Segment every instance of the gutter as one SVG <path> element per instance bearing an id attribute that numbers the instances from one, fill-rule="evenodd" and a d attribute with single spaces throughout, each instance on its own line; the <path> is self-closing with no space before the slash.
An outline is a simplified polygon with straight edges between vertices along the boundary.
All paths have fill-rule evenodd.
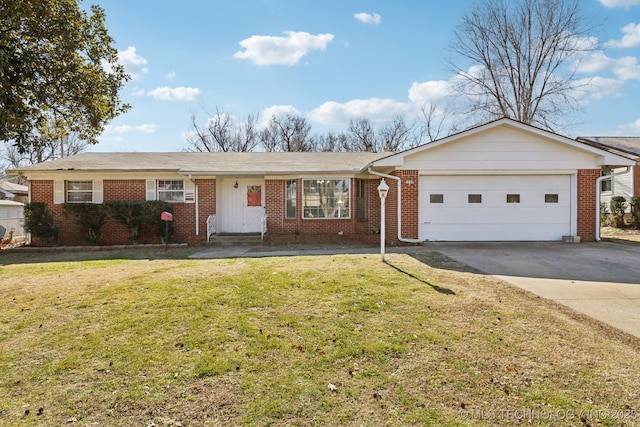
<path id="1" fill-rule="evenodd" d="M 398 220 L 397 228 L 398 232 L 397 239 L 402 242 L 409 243 L 422 243 L 422 241 L 417 239 L 402 238 L 402 220 L 401 187 L 401 178 L 396 176 L 386 174 L 374 171 L 368 165 L 368 172 L 373 175 L 391 179 L 396 180 L 397 184 L 397 222 Z"/>
<path id="2" fill-rule="evenodd" d="M 601 241 L 600 232 L 600 209 L 601 187 L 601 182 L 605 179 L 611 178 L 628 173 L 632 167 L 627 166 L 625 170 L 620 172 L 609 174 L 611 175 L 602 175 L 596 179 L 596 216 L 595 239 L 597 242 Z"/>

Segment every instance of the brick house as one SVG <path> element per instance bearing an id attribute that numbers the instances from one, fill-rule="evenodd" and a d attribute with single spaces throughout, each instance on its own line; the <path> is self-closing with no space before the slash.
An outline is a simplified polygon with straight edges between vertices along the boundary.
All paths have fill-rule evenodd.
<path id="1" fill-rule="evenodd" d="M 580 236 L 584 242 L 595 238 L 596 182 L 603 167 L 634 166 L 636 161 L 606 150 L 508 119 L 502 119 L 399 153 L 85 153 L 10 171 L 28 178 L 31 201 L 45 202 L 49 205 L 62 229 L 60 245 L 80 244 L 83 238 L 73 223 L 62 216 L 62 204 L 66 202 L 102 203 L 112 200 L 165 200 L 174 204 L 174 241 L 200 245 L 214 235 L 229 233 L 266 233 L 264 238 L 274 240 L 293 236 L 312 239 L 329 237 L 374 239 L 371 229 L 380 226 L 380 201 L 376 188 L 384 177 L 390 188 L 386 203 L 386 239 L 390 243 L 444 240 L 559 240 L 566 236 Z M 108 222 L 103 230 L 104 244 L 126 243 L 126 232 L 120 224 Z"/>

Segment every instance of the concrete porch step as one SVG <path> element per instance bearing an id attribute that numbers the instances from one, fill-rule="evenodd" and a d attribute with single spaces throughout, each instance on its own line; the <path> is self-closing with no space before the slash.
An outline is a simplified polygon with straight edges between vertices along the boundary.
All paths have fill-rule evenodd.
<path id="1" fill-rule="evenodd" d="M 262 242 L 260 233 L 254 233 L 228 234 L 217 234 L 210 237 L 208 244 L 211 245 L 218 245 L 257 244 L 261 244 Z"/>

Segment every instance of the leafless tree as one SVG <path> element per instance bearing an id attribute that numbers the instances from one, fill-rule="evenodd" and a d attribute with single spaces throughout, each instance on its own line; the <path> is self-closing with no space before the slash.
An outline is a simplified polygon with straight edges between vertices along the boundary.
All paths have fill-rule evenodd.
<path id="1" fill-rule="evenodd" d="M 344 133 L 340 133 L 336 134 L 329 131 L 326 135 L 315 135 L 313 138 L 313 146 L 315 147 L 315 151 L 330 152 L 341 152 L 348 151 L 350 146 L 349 135 Z"/>
<path id="2" fill-rule="evenodd" d="M 420 128 L 420 140 L 426 139 L 430 142 L 452 134 L 458 131 L 460 120 L 466 120 L 463 118 L 456 120 L 451 120 L 456 116 L 455 111 L 451 104 L 447 102 L 433 102 L 429 104 L 423 104 L 420 109 L 423 122 Z"/>
<path id="3" fill-rule="evenodd" d="M 581 14 L 578 0 L 482 0 L 475 3 L 473 9 L 464 15 L 461 25 L 456 29 L 451 51 L 458 58 L 471 61 L 466 68 L 456 64 L 454 59 L 449 61 L 452 69 L 459 77 L 459 91 L 473 99 L 472 111 L 490 118 L 508 117 L 526 123 L 552 129 L 560 125 L 562 119 L 579 108 L 575 97 L 579 86 L 574 69 L 566 64 L 570 60 L 579 58 L 580 54 L 593 48 L 592 44 L 586 41 L 590 28 Z"/>
<path id="4" fill-rule="evenodd" d="M 403 117 L 399 115 L 397 115 L 389 122 L 383 125 L 378 131 L 380 151 L 397 152 L 409 147 L 411 145 L 412 133 L 415 123 L 410 126 L 407 125 Z"/>
<path id="5" fill-rule="evenodd" d="M 352 137 L 352 145 L 350 151 L 368 151 L 372 152 L 377 151 L 377 145 L 376 136 L 371 121 L 367 118 L 362 117 L 355 120 L 350 120 L 348 130 Z"/>
<path id="6" fill-rule="evenodd" d="M 306 119 L 298 115 L 288 113 L 280 116 L 273 116 L 270 121 L 268 126 L 260 132 L 259 137 L 266 151 L 295 152 L 303 152 L 314 151 L 312 140 L 309 135 L 311 128 Z"/>
<path id="7" fill-rule="evenodd" d="M 211 116 L 208 121 L 206 127 L 199 127 L 196 115 L 192 113 L 191 120 L 191 132 L 187 138 L 187 151 L 204 152 L 236 152 L 253 151 L 256 147 L 258 143 L 256 124 L 258 120 L 258 115 L 248 115 L 245 121 L 239 124 L 235 123 L 233 116 L 217 107 L 216 108 L 216 114 Z"/>
<path id="8" fill-rule="evenodd" d="M 29 150 L 21 153 L 18 147 L 10 143 L 5 143 L 1 152 L 0 150 L 0 160 L 4 163 L 4 167 L 7 169 L 40 163 L 46 161 L 52 160 L 77 154 L 87 149 L 88 144 L 82 140 L 75 134 L 63 136 L 58 135 L 50 136 L 41 134 L 36 138 L 34 138 Z"/>

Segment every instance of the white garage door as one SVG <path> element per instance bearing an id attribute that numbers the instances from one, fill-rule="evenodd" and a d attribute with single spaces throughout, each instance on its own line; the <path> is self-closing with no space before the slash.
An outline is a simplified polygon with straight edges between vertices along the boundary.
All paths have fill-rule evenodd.
<path id="1" fill-rule="evenodd" d="M 420 203 L 419 210 L 419 240 L 438 241 L 512 241 L 561 240 L 562 236 L 570 234 L 571 216 L 571 179 L 570 175 L 526 176 L 421 176 L 419 182 Z"/>

